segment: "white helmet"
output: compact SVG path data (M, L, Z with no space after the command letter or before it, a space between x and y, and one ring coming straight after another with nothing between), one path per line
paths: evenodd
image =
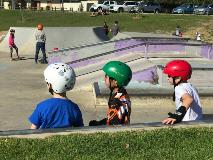
M44 74L45 80L46 82L51 84L52 86L53 91L56 93L62 93L73 89L76 80L76 76L74 70L68 65L64 63L53 63L55 64L51 64L44 70Z

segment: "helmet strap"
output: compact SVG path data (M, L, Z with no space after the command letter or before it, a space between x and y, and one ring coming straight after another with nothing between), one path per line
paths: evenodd
M108 103L111 101L112 95L114 88L113 86L112 88L112 81L113 79L109 77L109 81L110 85L109 87L110 91L110 95L109 98Z
M118 92L123 94L120 96L126 95L124 94L128 94L127 93L124 87L119 87L119 88Z
M182 78L176 85L175 80L176 77L172 77L173 81L174 88L175 90L175 87L179 85L182 81ZM173 101L175 101L175 92L174 90L173 97Z
M116 79L109 77L109 84L110 94L108 102L108 105L111 100L113 96L113 92L116 87L112 86L112 81ZM118 86L118 93L120 91L121 87Z
M47 82L49 94L50 92L52 96L54 92L54 90L52 89L52 85L51 84Z
M54 89L49 88L49 94L50 92L52 96L54 91L52 90Z

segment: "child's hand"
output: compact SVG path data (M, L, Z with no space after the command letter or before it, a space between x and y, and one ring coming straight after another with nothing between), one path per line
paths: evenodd
M163 120L162 123L165 124L171 124L171 125L175 123L176 121L176 119L172 118L167 118Z
M98 125L98 121L94 120L92 120L89 122L89 126L97 126Z

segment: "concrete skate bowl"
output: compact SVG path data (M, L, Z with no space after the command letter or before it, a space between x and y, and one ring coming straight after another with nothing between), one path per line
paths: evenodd
M194 41L187 39L164 38L154 37L132 37L134 38L129 38L104 42L96 44L82 46L61 50L54 52L49 52L49 63L62 62L68 63L76 70L77 76L84 76L88 74L101 71L101 69L106 62L110 60L119 60L129 64L133 71L133 80L140 81L151 82L155 83L155 78L158 76L156 70L156 65L163 65L171 59L185 59L191 61L191 59L195 59L191 62L193 65L200 65L200 70L206 67L211 70L213 62L211 61L213 58L213 53L212 44ZM101 75L94 79L91 79L91 81L100 79Z
M109 38L105 35L104 30L100 27L45 27L44 30L46 34L47 39L46 46L46 50L47 52L51 51L55 48L65 48L79 46L85 44L90 44L97 43L109 40ZM20 55L33 55L34 57L35 49L35 45L36 43L35 38L36 28L32 27L10 27L10 29L15 29L15 42L17 46L19 49ZM9 52L8 42L9 34L9 30L8 32L4 39L0 44L0 51L5 52Z

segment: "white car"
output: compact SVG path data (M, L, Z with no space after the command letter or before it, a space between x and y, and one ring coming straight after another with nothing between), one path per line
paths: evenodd
M113 12L129 12L132 7L138 6L138 2L132 1L126 1L121 4L110 6L110 11Z
M110 6L118 5L117 4L117 2L115 1L105 1L101 4L93 4L90 8L89 10L92 12L98 11L99 9L109 11Z

